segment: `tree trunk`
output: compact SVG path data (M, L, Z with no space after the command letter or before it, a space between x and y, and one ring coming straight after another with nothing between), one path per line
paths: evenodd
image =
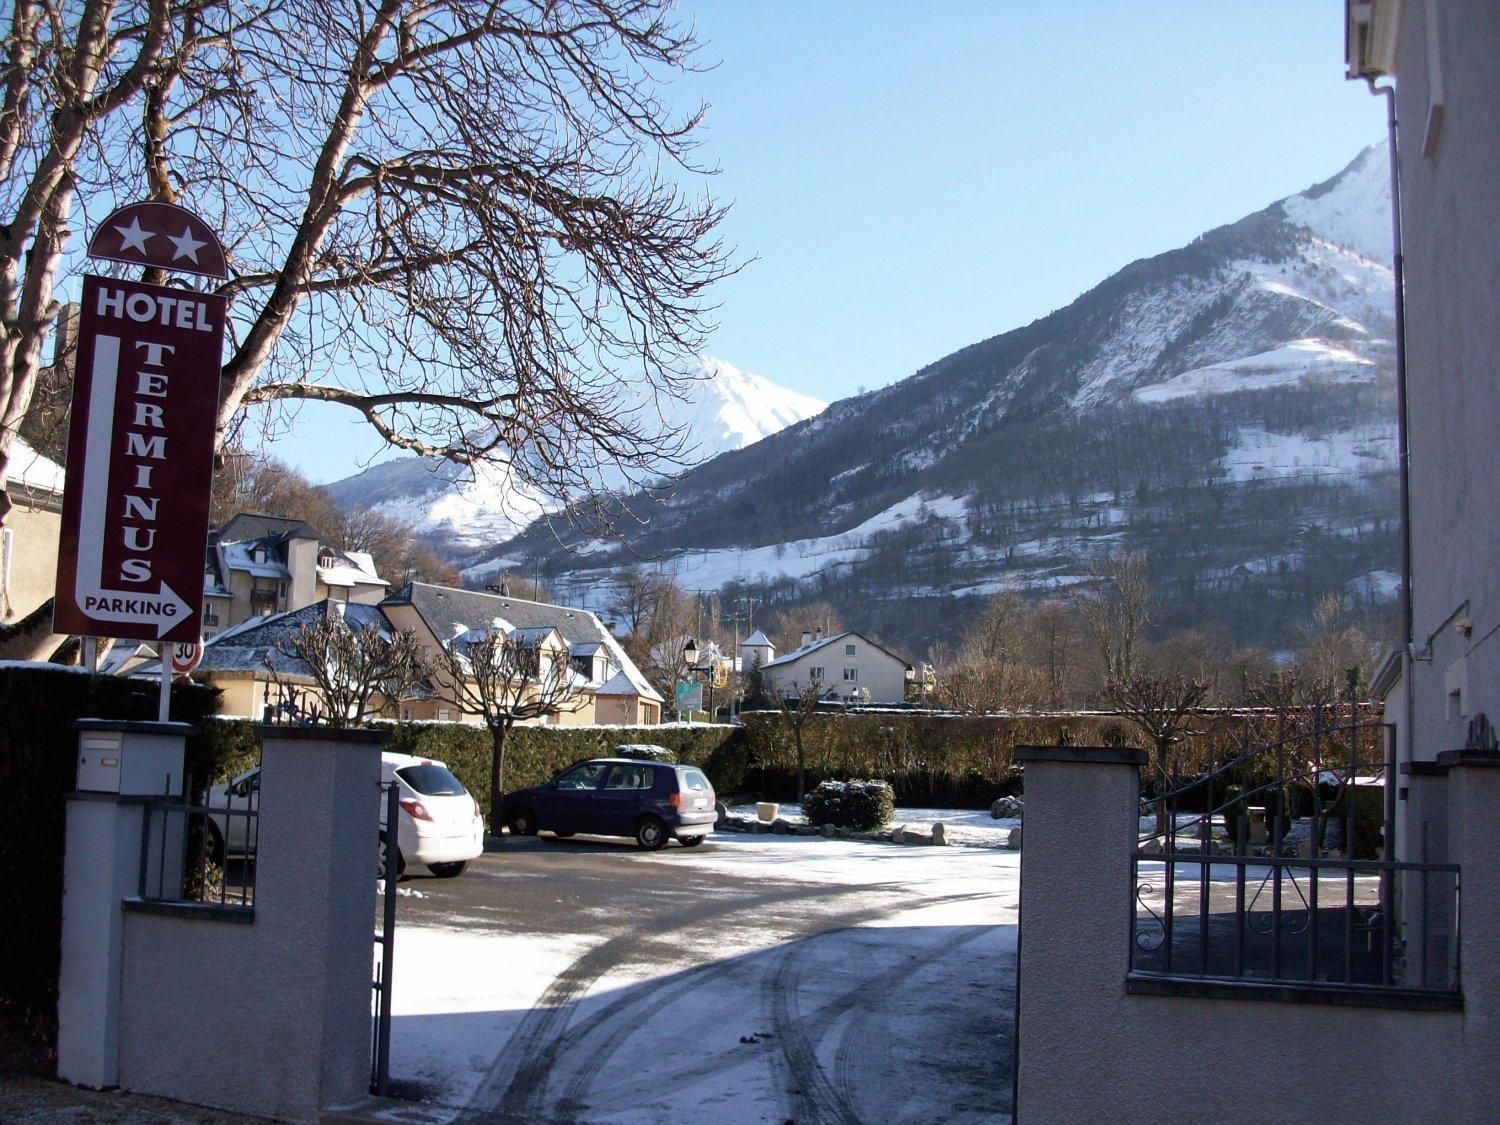
M492 739L492 750L490 796L490 833L497 835L501 833L504 822L503 796L504 792L503 781L505 742L508 731L508 727L501 726L489 728Z
M805 758L802 729L800 723L794 727L794 735L796 748L798 769L797 791L796 795L799 807L803 801L805 790Z
M1170 755L1170 744L1164 745L1159 739L1155 749L1156 769L1159 798L1155 805L1156 827L1157 832L1162 835L1163 846L1170 848L1171 844L1168 834L1170 813L1168 795L1171 791L1171 777L1168 767Z

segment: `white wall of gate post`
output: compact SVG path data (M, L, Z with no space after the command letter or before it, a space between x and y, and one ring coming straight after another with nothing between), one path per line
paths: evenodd
M370 1066L372 947L379 818L381 732L263 727L259 836L253 919L216 919L209 912L126 909L117 1079L123 1088L284 1120L315 1121L324 1109L361 1098L368 1090Z
M1130 858L1138 832L1139 769L1132 751L1107 748L1020 747L1015 755L1025 768L1026 836L1022 855L1016 1120L1024 1125L1057 1121L1262 1121L1276 1106L1307 1105L1322 1122L1493 1120L1500 1097L1500 880L1495 841L1500 838L1500 756L1465 752L1441 755L1436 773L1423 779L1425 810L1435 817L1446 806L1446 859L1462 867L1462 1012L1126 992L1133 888Z
M69 797L66 818L59 999L58 1076L79 1085L100 1088L116 1085L122 940L121 900L137 894L145 796L180 795L185 739L192 728L184 723L151 723L88 719L79 722L79 790Z

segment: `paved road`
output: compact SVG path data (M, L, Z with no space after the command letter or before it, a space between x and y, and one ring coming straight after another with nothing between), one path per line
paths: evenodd
M701 848L652 854L607 841L514 840L454 880L408 879L401 899L393 1073L438 1117L462 1120L604 1122L676 1120L688 1114L732 1122L994 1121L1008 1117L1017 875L1015 854L973 849L907 847L792 837L720 835Z

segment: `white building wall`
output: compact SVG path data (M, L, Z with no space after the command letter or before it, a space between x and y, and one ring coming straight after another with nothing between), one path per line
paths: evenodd
M825 695L832 691L838 698L848 698L858 689L868 690L870 703L897 703L905 701L905 663L861 637L853 636L832 643L806 655L766 670L779 690L786 692L810 682L813 668L821 668ZM846 679L845 670L853 670L855 679ZM846 650L852 646L855 651L851 654Z

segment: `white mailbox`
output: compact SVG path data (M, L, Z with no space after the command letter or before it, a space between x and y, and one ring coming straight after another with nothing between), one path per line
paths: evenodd
M75 788L80 792L104 793L137 796L181 796L185 737L192 729L188 724L82 719L73 724L79 735Z
M76 783L78 791L120 793L121 764L124 736L120 731L85 731L80 733L80 740Z

